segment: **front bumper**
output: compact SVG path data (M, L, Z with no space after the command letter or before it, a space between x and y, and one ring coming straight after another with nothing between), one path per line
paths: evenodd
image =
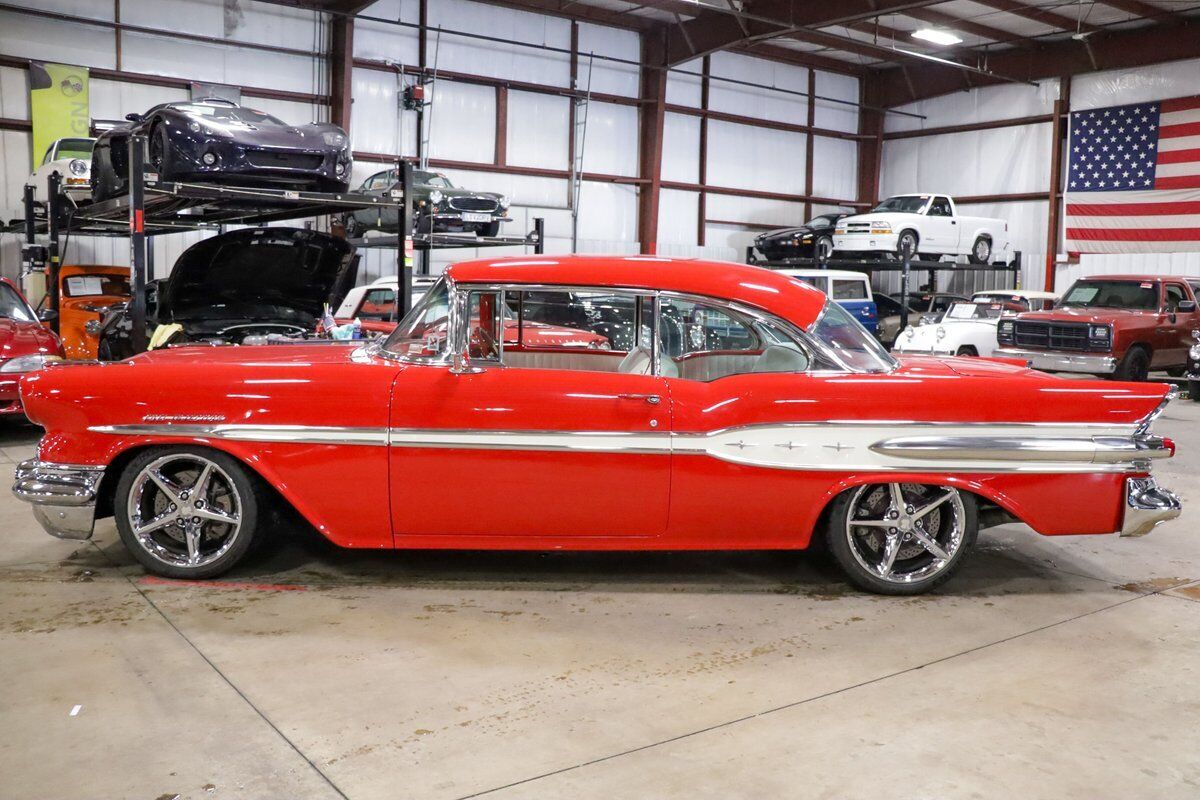
M59 538L81 540L90 539L94 528L97 492L105 467L56 464L33 459L22 462L17 468L12 492L17 498L31 504L36 519L48 533Z
M840 254L847 253L878 252L895 252L898 246L898 233L880 234L860 233L848 234L834 236L834 250Z
M1028 362L1033 369L1052 372L1067 372L1089 374L1111 374L1117 370L1117 359L1110 355L1086 354L1074 354L1051 351L1032 350L1014 347L1000 347L995 352L995 356L1019 359Z
M1121 537L1137 537L1147 534L1160 523L1180 517L1182 506L1179 497L1170 491L1158 486L1155 480L1150 477L1126 479L1125 496L1126 500L1124 519L1120 533Z
M19 414L23 411L19 398L19 375L12 377L0 377L0 417Z

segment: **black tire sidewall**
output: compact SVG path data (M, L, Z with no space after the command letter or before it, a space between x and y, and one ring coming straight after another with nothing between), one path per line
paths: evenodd
M851 501L860 486L855 486L843 492L832 502L825 533L828 550L848 580L858 588L875 594L905 596L921 594L942 585L958 571L973 549L978 536L978 504L974 495L960 489L959 494L965 512L965 522L963 540L947 566L940 572L924 580L908 584L900 584L888 582L869 572L855 559L844 532Z
M133 557L151 573L167 578L182 579L200 579L218 576L233 568L247 553L256 537L260 510L260 499L254 476L235 459L225 453L207 448L187 446L153 447L140 453L127 464L119 477L113 500L113 510L117 529L123 544ZM141 547L133 533L126 511L134 480L144 467L155 460L171 454L201 456L218 464L231 478L239 495L242 523L238 537L228 551L215 561L196 568L184 567L166 564L154 558Z
M956 356L963 357L978 357L978 352L975 347L968 345L960 346L956 352Z
M1129 350L1114 374L1115 379L1134 382L1142 382L1148 379L1150 357L1142 347L1134 347ZM1135 367L1135 363L1141 361L1140 375Z
M991 243L986 238L981 236L976 238L972 246L969 256L969 262L977 264L986 264L990 262L992 254L991 249ZM982 241L988 244L987 256L983 258L979 258L976 254L977 245Z
M911 237L913 244L911 250L908 254L910 260L918 257L919 239L916 233L910 230L905 230L900 233L897 241L896 256L901 260L906 256L904 244L906 237Z

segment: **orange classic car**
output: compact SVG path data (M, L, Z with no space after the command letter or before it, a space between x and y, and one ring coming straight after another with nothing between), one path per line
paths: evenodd
M59 275L60 295L58 317L60 334L66 358L76 360L93 360L97 358L99 341L98 337L100 321L111 306L128 302L130 295L130 271L128 267L100 265L63 265Z

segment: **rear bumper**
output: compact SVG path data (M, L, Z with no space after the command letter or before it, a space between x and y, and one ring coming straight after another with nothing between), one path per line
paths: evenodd
M5 416L22 414L23 410L19 398L19 375L11 377L0 377L0 418Z
M1179 497L1170 491L1158 486L1154 479L1150 477L1142 478L1127 478L1125 489L1125 507L1124 520L1119 534L1123 537L1137 537L1147 534L1160 523L1180 517L1182 506Z
M48 533L59 538L80 540L89 539L93 534L97 493L105 467L56 464L33 459L22 462L17 468L12 492L17 498L31 504L35 518Z
M996 356L1024 360L1034 369L1053 372L1068 372L1088 374L1112 374L1117 369L1117 359L1110 355L1086 354L1075 354L1051 351L1032 350L1008 346L998 348L995 352Z

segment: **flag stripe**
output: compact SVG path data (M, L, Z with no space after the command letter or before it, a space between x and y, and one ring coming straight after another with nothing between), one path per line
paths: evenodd
M1183 176L1190 176L1200 174L1200 163L1191 161L1180 163L1159 163L1154 173L1160 181L1165 178L1171 178Z
M1194 241L1200 240L1200 227L1188 228L1142 228L1130 230L1122 229L1097 229L1072 227L1066 229L1066 238L1070 240L1083 241L1116 241L1137 242Z
M1155 185L1155 189L1173 189L1200 188L1200 175L1182 175L1184 176L1162 177L1156 178Z
M1164 125L1159 128L1159 135L1160 139L1167 139L1185 136L1189 136L1200 135L1200 122L1190 122L1188 123L1173 125Z
M1084 229L1109 229L1126 231L1143 228L1149 224L1157 228L1181 229L1200 228L1200 214L1171 214L1157 216L1151 219L1144 216L1071 216L1070 227Z
M1200 109L1191 109L1172 113L1165 113L1161 114L1159 124L1162 126L1168 126L1184 124L1196 122L1200 122Z
M1157 161L1159 164L1193 162L1200 162L1200 148L1193 148L1191 149L1167 151L1159 153Z
M1160 105L1162 113L1169 113L1183 110L1194 109L1200 109L1200 95L1190 97L1173 99L1162 101Z
M1067 203L1066 210L1069 215L1110 217L1115 216L1160 216L1176 214L1200 214L1200 201L1184 201L1182 202L1152 202L1138 203L1122 202L1102 205L1095 203Z
M1200 148L1200 135L1194 136L1177 137L1160 141L1158 148L1159 152L1193 149Z

